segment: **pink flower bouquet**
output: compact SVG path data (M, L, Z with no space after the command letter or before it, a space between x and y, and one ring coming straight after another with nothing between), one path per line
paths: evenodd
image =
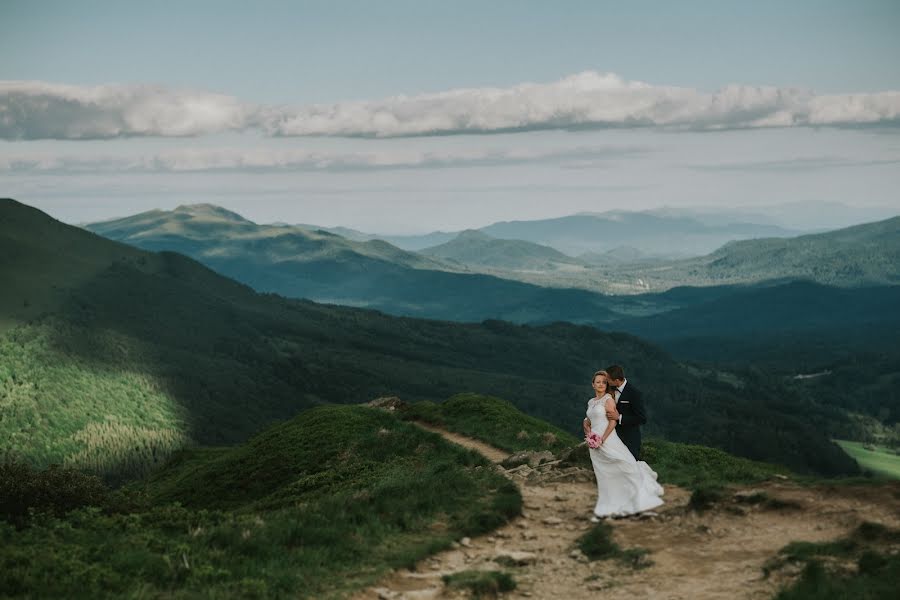
M594 449L598 448L603 444L602 439L600 435L594 432L592 432L586 437L586 441L589 447Z

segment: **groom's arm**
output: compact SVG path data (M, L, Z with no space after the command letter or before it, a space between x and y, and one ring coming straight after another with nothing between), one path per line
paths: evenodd
M647 419L642 397L640 392L637 388L632 388L632 392L629 400L633 414L621 414L621 424L627 426L638 426L646 424Z

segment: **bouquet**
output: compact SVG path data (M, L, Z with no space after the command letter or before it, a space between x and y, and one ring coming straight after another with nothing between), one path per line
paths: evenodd
M602 438L598 433L592 432L585 438L589 447L593 449L599 448L603 442Z

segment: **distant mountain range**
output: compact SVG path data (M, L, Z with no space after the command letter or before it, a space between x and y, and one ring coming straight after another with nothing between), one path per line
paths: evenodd
M761 217L757 215L716 211L699 212L682 209L660 209L653 211L633 212L620 210L600 213L586 213L551 219L499 222L475 230L497 239L526 241L553 248L572 257L587 253L603 253L625 246L639 249L645 255L668 259L704 255L730 241L764 237L788 237L802 233L797 230L787 229L768 223L751 222L742 219ZM419 251L449 242L463 232L436 232L420 235L376 235L345 228L325 229L354 240L382 239L403 249ZM321 229L311 225L301 225L307 229Z
M547 245L574 256L588 252L604 252L623 246L638 248L642 253L665 258L672 258L701 255L712 251L729 241L765 237L787 237L799 233L776 226L747 223L732 223L721 225L709 225L691 217L658 215L644 212L611 211L603 213L588 213L547 220L499 222L479 230L496 238L519 239Z
M609 323L630 316L643 316L707 302L726 293L711 287L770 285L798 280L842 287L892 285L900 284L900 218L829 232L784 239L771 238L730 243L707 256L679 261L661 261L643 257L638 250L621 247L583 261L530 241L495 239L479 231L467 231L448 242L416 253L402 250L382 241L355 242L331 233L286 226L258 225L232 212L211 205L185 206L172 211L156 211L87 226L92 231L145 249L182 252L225 274L262 291L326 302L375 308L394 314L467 321L497 318L525 324L561 320L589 324ZM685 285L709 290L676 294L661 293Z
M0 391L5 415L0 421L0 453L13 453L37 464L62 462L108 473L126 473L161 460L189 440L218 445L240 441L267 424L323 402L354 403L393 393L408 399L443 399L463 390L509 398L518 408L576 432L583 413L589 373L614 361L624 363L651 403L652 417L648 431L676 440L704 443L804 471L850 473L858 468L828 437L846 425L845 414L807 402L790 402L792 390L773 381L772 395L761 398L757 391L767 380L751 373L731 385L684 367L655 347L630 336L562 323L539 327L518 326L499 321L462 324L391 317L372 311L323 305L259 294L177 253L149 253L64 224L13 200L0 200L0 278L6 285L0 306Z
M663 260L647 256L641 249L624 246L600 254L588 253L567 264L547 262L548 269L525 270L509 268L516 263L505 256L499 259L485 248L481 253L469 253L476 258L467 266L499 276L540 285L594 290L609 294L652 294L683 286L757 285L801 280L842 287L897 285L900 280L900 216L885 220L833 231L790 238L767 238L730 242L708 255L683 260ZM520 242L521 264L541 265L540 260L529 260L535 248ZM444 252L445 256L456 256L458 261L467 256L460 247L465 244L449 244L446 248L457 248L455 253Z
M487 318L534 323L561 320L582 323L615 317L605 296L585 290L549 288L472 272L462 264L399 249L381 240L357 242L323 231L304 230L292 227L255 224L234 213L209 205L182 206L172 211L153 211L121 219L88 225L88 229L111 239L153 251L165 250L183 253L226 275L261 291L324 302L379 309L393 314L478 322Z

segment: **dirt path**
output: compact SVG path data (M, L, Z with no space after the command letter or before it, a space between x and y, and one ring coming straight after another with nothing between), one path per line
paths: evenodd
M613 560L589 562L574 551L576 539L592 526L589 520L597 489L591 471L559 470L552 465L532 469L515 469L503 472L519 484L524 502L523 515L488 535L462 540L458 546L421 561L414 570L393 572L377 584L352 596L353 600L410 600L432 598L465 598L465 594L445 590L440 576L470 569L509 571L518 587L504 596L559 600L596 599L601 590L610 590L623 597L671 600L769 599L795 574L786 570L764 579L762 566L790 541L829 541L850 532L864 520L900 527L900 486L808 488L786 481L774 480L752 487L772 498L784 501L789 507L778 509L727 502L725 506L700 514L686 508L690 493L679 487L666 485L666 503L654 517L612 520L615 539L623 548L639 547L649 550L650 565L639 570ZM451 441L480 452L497 464L508 454L475 440L427 426ZM517 560L521 565L509 567L507 556Z

